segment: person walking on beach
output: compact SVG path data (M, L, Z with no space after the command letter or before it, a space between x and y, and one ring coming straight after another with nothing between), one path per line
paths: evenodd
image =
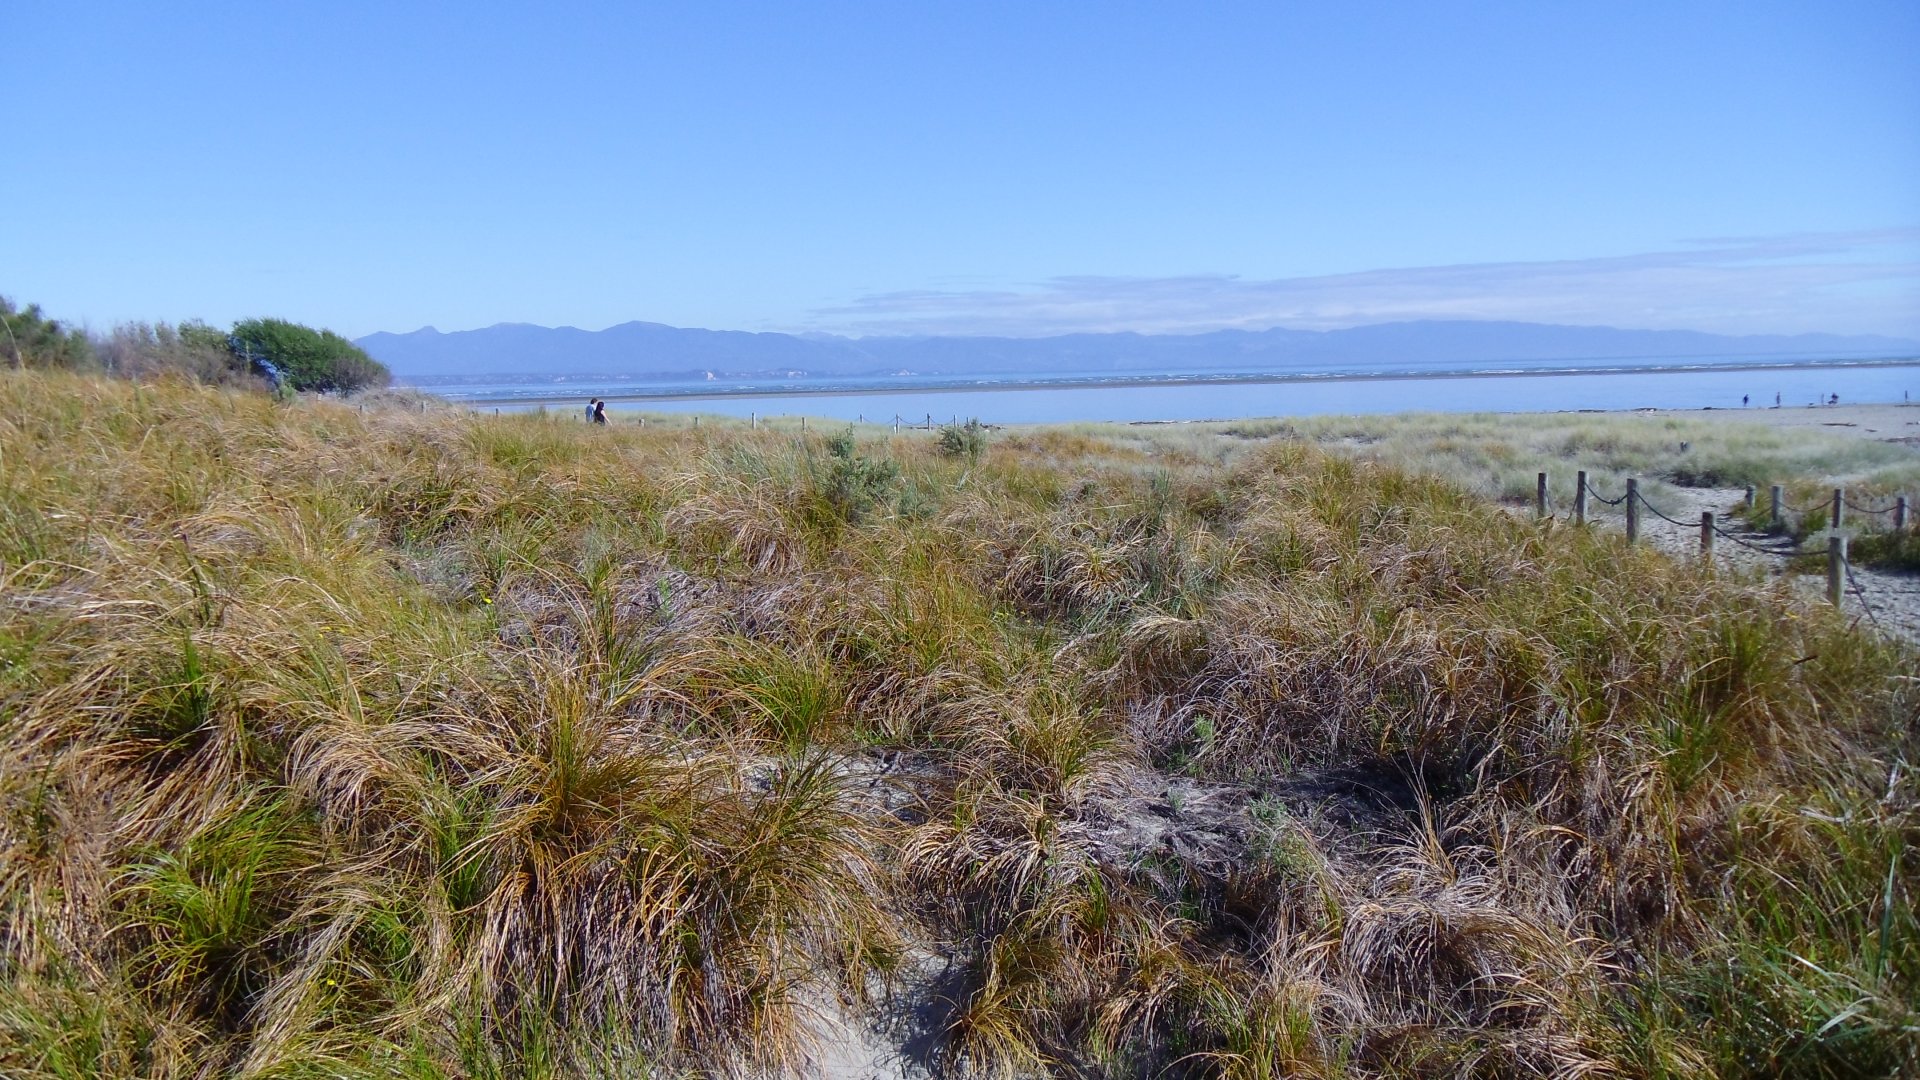
M1743 408L1748 407L1749 401L1749 395L1743 394L1742 402Z
M604 400L596 400L590 415L593 423L603 425L607 424L605 413L605 404Z
M596 409L599 403L597 399L590 398L588 404L585 409L585 419L589 422L593 421Z

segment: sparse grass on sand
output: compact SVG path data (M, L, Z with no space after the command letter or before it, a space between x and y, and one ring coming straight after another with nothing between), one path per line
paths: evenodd
M990 438L981 456L945 456L925 434L863 441L707 424L696 430L273 401L246 393L9 373L0 394L0 1075L28 1077L665 1075L801 1070L825 1010L866 1016L918 998L936 1002L938 1065L958 1073L1225 1076L1896 1076L1920 1061L1916 655L1760 582L1708 575L1606 536L1501 513L1455 483L1277 437L1233 454L1090 431L1023 431Z
M1920 490L1920 455L1912 445L1768 423L1769 409L1712 417L1677 414L1418 413L1329 416L1145 426L1077 425L1073 431L1104 434L1145 447L1173 447L1199 458L1228 462L1274 438L1302 440L1341 454L1448 481L1489 498L1527 502L1534 497L1536 472L1547 471L1555 505L1571 505L1576 471L1587 470L1591 482L1616 495L1629 475L1640 479L1654 495L1664 486L1737 488L1752 485L1763 495L1771 484L1785 485L1790 502L1815 503L1837 484L1866 500Z

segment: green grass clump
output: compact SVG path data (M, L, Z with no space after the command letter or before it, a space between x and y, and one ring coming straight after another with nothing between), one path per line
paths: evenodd
M1855 537L1850 544L1848 556L1858 564L1881 570L1905 573L1920 573L1920 536L1911 530L1902 532L1869 532Z
M921 1015L935 1062L959 1073L1224 1076L1890 1075L1920 1061L1920 824L1912 648L1862 634L1786 589L1680 564L1602 533L1516 517L1415 461L1373 461L1279 431L981 430L957 451L929 433L816 432L722 423L627 425L294 401L220 390L12 372L0 390L0 1071L10 1076L521 1076L804 1072L838 1016ZM1434 454L1493 472L1531 464L1468 420L1434 433ZM1541 452L1635 456L1634 434L1593 421Z

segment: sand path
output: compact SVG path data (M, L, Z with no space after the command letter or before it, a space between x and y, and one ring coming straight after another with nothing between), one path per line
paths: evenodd
M1920 449L1920 404L1844 404L1836 406L1651 411L1642 414L1721 422L1757 424L1781 429L1818 431L1830 435L1895 443ZM1881 572L1855 567L1842 605L1851 615L1868 626L1920 644L1920 575ZM1784 574L1789 547L1780 540L1735 531L1748 546L1717 540L1714 558L1718 564L1763 568L1767 573ZM1678 520L1696 522L1704 509L1721 515L1740 504L1744 491L1721 489L1677 489L1670 494L1675 508L1660 507ZM1666 550L1698 557L1699 529L1682 530L1656 520L1647 525L1647 539ZM1824 601L1825 579L1820 575L1791 575L1796 587Z
M1699 523L1702 511L1713 511L1720 534L1715 537L1711 561L1716 568L1755 571L1770 577L1783 577L1809 602L1827 603L1825 574L1789 573L1789 559L1800 552L1788 539L1751 532L1731 513L1744 502L1743 488L1671 488L1651 501L1654 507L1681 526L1648 513L1641 514L1641 539L1651 546L1685 560L1703 559ZM1864 626L1920 644L1920 575L1886 573L1853 566L1842 607ZM1595 526L1625 531L1624 509L1590 502L1588 520ZM1569 510L1556 515L1570 520Z

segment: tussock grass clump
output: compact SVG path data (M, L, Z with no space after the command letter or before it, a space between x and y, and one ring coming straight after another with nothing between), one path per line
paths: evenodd
M1707 574L1594 532L1516 518L1452 483L1280 437L1222 454L1124 431L981 431L963 454L926 435L613 425L269 399L232 391L18 372L0 389L0 1071L19 1076L503 1076L804 1072L840 1018L919 1021L935 1067L957 1075L1888 1075L1920 1061L1915 654L1759 582Z

